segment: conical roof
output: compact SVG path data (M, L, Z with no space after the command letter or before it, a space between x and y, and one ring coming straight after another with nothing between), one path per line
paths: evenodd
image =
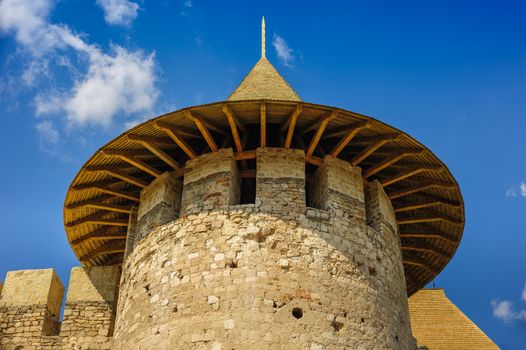
M460 310L456 306L445 294L443 289L424 289L417 292L409 298L409 310L410 314L412 331L417 341L419 347L425 347L431 350L446 350L450 349L465 350L473 349L488 350L498 350L499 348L489 337Z
M229 97L227 101L252 100L277 100L302 101L297 94L279 73L266 57L262 57L243 80L240 84Z

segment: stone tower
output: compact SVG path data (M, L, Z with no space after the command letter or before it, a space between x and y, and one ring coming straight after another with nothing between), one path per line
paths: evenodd
M154 118L122 134L95 153L75 177L65 200L64 223L73 250L85 267L72 271L62 326L57 324L63 287L52 272L46 273L45 286L37 302L41 323L30 338L42 348L191 349L417 349L409 321L408 297L435 277L453 256L462 234L464 218L462 199L457 183L444 164L424 146L403 132L365 115L331 107L303 102L265 57L263 44L262 57L226 101L186 108ZM31 276L20 275L6 281L3 312L10 317L0 330L15 329L26 314L16 302L16 280L31 283ZM14 334L3 343L13 347L18 344ZM19 343L29 338L19 336Z

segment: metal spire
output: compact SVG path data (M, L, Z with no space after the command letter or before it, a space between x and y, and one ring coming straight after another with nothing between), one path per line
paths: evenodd
M261 33L262 39L261 46L262 44L261 51L261 57L264 58L266 57L266 53L265 34L265 20L263 15L262 20L262 26Z

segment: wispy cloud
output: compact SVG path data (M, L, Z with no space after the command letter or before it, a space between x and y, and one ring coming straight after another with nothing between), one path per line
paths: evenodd
M294 63L295 59L294 53L292 48L290 48L286 40L280 36L274 33L272 44L274 48L279 61L283 65L288 67L292 67Z
M49 121L41 121L43 122L36 123L35 126L40 138L40 146L43 151L54 154L59 143L60 139L59 133L53 123Z
M493 316L502 321L508 323L513 321L518 320L526 321L526 309L521 310L519 311L515 311L512 302L507 300L500 301L496 300L492 300L491 303L493 311ZM521 293L521 300L526 302L526 284L525 284Z
M99 7L101 7L104 12L104 17L106 22L111 25L126 26L130 26L135 19L138 15L139 5L134 2L126 0L97 0L96 2Z
M512 187L507 190L505 194L509 197L516 197L520 196L524 198L526 198L526 184L525 182L521 182L518 186Z
M116 117L134 119L136 113L150 111L154 105L159 93L156 86L157 72L154 53L147 54L140 50L130 50L117 45L111 45L110 50L106 52L96 45L88 43L82 35L76 33L65 25L49 23L48 16L53 4L53 0L3 0L0 4L0 32L14 35L22 50L29 57L30 65L23 78L32 83L47 67L46 62L53 62L72 73L73 79L71 86L59 90L54 88L49 92L39 93L35 98L36 114L40 116L60 113L66 115L65 120L68 127L87 125L109 127ZM72 67L66 55L73 55L80 58L80 67Z

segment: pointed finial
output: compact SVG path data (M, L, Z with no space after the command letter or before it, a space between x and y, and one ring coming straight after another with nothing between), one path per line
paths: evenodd
M262 29L261 36L262 34L262 39L261 46L262 44L261 51L261 57L264 58L266 57L266 52L265 35L265 20L263 15L262 20Z

